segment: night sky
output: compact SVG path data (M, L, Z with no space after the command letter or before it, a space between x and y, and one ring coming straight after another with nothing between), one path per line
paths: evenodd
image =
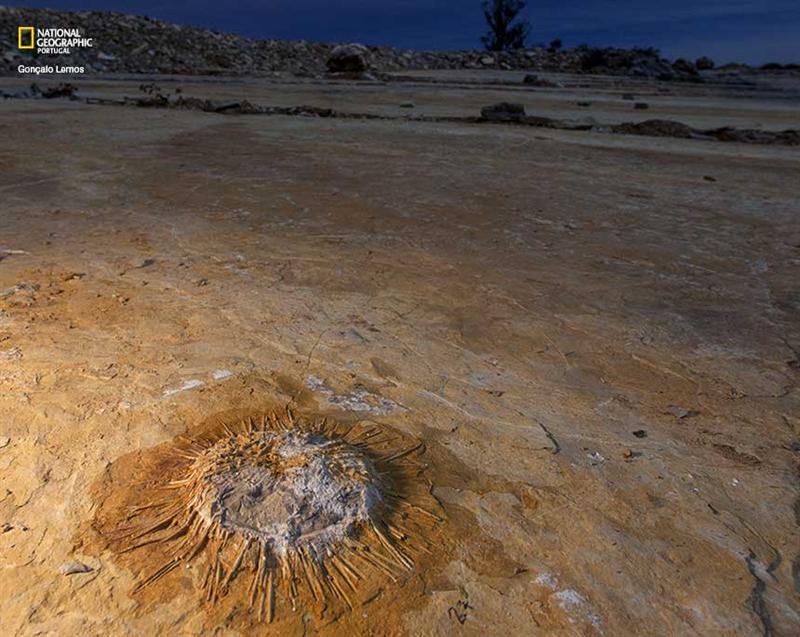
M719 63L738 61L759 64L767 62L800 62L800 0L672 0L668 2L649 0L530 0L526 15L531 24L531 43L546 42L559 36L567 47L583 43L601 46L656 46L668 57L709 55ZM479 48L484 26L479 0L243 0L236 2L212 2L208 0L151 0L136 2L110 0L50 1L28 2L24 6L77 10L111 10L148 16L168 21L212 28L258 38L299 39L337 42L348 41L422 49L450 49Z

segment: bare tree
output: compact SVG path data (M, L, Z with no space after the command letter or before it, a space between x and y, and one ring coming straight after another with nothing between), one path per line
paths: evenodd
M490 31L480 39L487 50L498 51L523 48L529 31L529 25L527 21L521 20L512 25L526 5L526 0L485 0L482 6L485 19Z

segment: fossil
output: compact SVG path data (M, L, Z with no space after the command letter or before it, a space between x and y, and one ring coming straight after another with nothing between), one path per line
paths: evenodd
M353 597L368 570L378 572L393 580L415 567L414 555L429 550L424 540L425 530L443 521L439 515L420 504L432 499L418 457L423 445L397 442L400 436L380 427L363 423L348 427L330 419L303 419L286 410L217 424L200 435L179 437L169 451L174 469L148 487L147 500L128 508L125 521L112 534L117 552L143 551L157 543L167 546L168 559L140 577L136 589L151 586L179 566L193 562L200 564L205 601L213 604L229 593L235 579L247 580L245 604L261 621L272 621L278 598L288 599L294 609L305 591L316 601L338 600L353 608Z

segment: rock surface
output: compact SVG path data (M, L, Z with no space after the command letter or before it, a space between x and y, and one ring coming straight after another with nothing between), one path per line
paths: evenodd
M415 80L366 86L279 78L160 77L166 91L140 90L141 78L77 79L78 93L108 102L67 99L0 100L0 131L6 151L0 178L0 433L11 440L0 452L0 554L3 562L0 625L8 635L262 634L243 607L208 608L198 569L174 569L161 580L169 596L136 589L137 574L93 546L99 482L136 482L143 474L141 451L185 433L224 409L253 410L273 400L423 441L434 495L442 505L447 537L457 541L447 563L379 582L340 615L312 605L279 613L270 631L280 635L360 635L388 629L399 635L794 635L797 631L797 464L800 451L798 157L797 148L695 140L694 131L753 131L773 135L798 127L796 105L775 87L663 85L634 78L563 76L564 91L526 90L520 72L481 70L415 73ZM522 104L529 120L597 120L584 131L476 122L481 107L503 101ZM624 91L650 103L663 123L644 126L645 135L613 135L598 129L645 116L619 97ZM59 566L75 558L95 568L90 574L59 575ZM27 93L31 81L3 77L3 90ZM403 112L397 105L411 98L417 108Z

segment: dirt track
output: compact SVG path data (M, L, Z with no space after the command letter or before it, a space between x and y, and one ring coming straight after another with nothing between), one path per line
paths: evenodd
M245 117L42 101L0 102L0 473L0 622L13 634L219 634L235 634L246 625L239 612L221 617L199 604L192 572L170 574L169 599L132 596L135 576L108 553L93 550L94 491L112 462L191 430L213 413L281 402L351 421L365 418L425 442L435 489L454 548L443 561L384 588L379 597L340 618L288 613L278 620L282 633L455 634L796 634L799 623L798 461L800 449L800 153L797 149L522 128L417 122ZM211 83L186 84L185 93L274 103L401 110L393 104L414 98L417 112L461 114L506 96L500 88ZM691 124L799 128L797 101L676 88L656 109ZM558 103L594 99L586 115L611 122L632 105L605 86L513 94L533 113L562 113ZM136 95L136 83L96 82L85 90ZM63 576L58 568L75 559L92 571Z

